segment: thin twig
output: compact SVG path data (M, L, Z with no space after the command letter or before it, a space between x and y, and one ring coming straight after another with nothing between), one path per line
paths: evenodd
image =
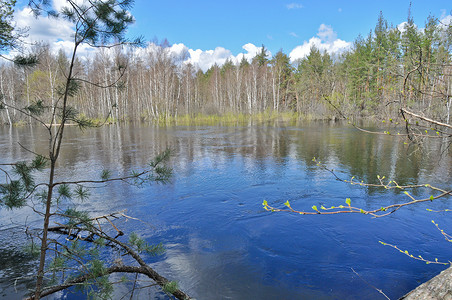
M350 269L363 281L377 291L385 297L386 299L391 300L382 290L377 288L364 279L363 279L361 275L356 272L353 268Z

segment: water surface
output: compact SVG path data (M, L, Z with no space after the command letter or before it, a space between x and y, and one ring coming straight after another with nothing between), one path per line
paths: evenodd
M274 126L260 125L229 127L158 127L137 125L113 126L81 132L74 128L68 128L57 177L81 179L98 177L103 168L111 169L114 175L121 175L142 167L161 151L170 147L174 153L171 160L174 176L168 185L154 185L138 188L124 184L116 184L94 190L90 201L82 205L94 215L124 209L131 215L146 223L129 222L122 225L125 232L135 231L150 242L162 242L166 248L164 256L148 260L159 273L179 282L179 287L198 299L383 299L371 285L383 290L391 298L396 299L446 268L413 260L391 248L381 245L379 241L395 244L415 255L446 261L450 260L451 246L431 223L432 218L444 229L452 233L452 221L448 213L430 213L425 208L440 209L451 208L450 199L405 208L387 217L375 219L365 215L303 216L286 213L265 212L261 204L264 199L274 206L281 207L288 200L295 209L310 211L312 205L337 206L345 203L345 198L351 198L354 205L367 209L375 208L408 200L404 194L378 189L369 189L345 184L312 162L313 157L318 158L343 178L355 177L366 182L377 182L377 175L395 179L400 184L428 183L450 189L452 174L451 150L436 140L422 148L411 146L391 137L365 134L349 127L319 123L310 123L297 126ZM26 285L10 286L13 278L34 272L32 260L22 253L18 241L24 241L23 224L40 227L40 223L28 208L12 211L0 209L0 283L3 288L0 297L20 297ZM45 131L39 129L2 127L0 131L0 163L26 159L32 156L24 147L29 147L36 152L45 153L48 141ZM428 195L424 189L414 195L420 197Z

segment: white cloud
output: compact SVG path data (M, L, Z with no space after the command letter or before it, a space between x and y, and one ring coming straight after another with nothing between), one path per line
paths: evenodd
M39 16L41 17L35 18L30 9L27 7L16 11L15 18L18 27L29 27L29 34L26 41L30 43L35 42L44 42L49 44L53 52L56 53L62 48L68 55L72 52L73 46L73 37L74 31L73 26L70 22L59 19L60 20ZM250 43L243 45L243 51L237 55L233 55L231 51L222 47L206 50L196 49L190 49L181 43L171 45L168 49L169 54L176 63L190 63L204 71L216 64L222 66L228 59L237 65L244 58L249 61L259 53L262 48ZM330 25L321 24L318 31L317 36L305 41L290 52L291 61L307 56L312 46L315 46L322 51L326 51L329 53L337 53L349 48L351 43L338 39L336 33ZM136 55L143 57L150 53L156 52L159 46L151 43L145 48L141 48L133 50ZM79 47L79 57L92 56L95 50L85 45ZM60 9L65 5L66 1L62 0L54 0L53 5L55 9ZM287 5L287 9L297 9L303 6L297 3L292 3ZM290 35L294 37L298 37L297 33L291 32ZM271 57L271 53L268 51L268 56ZM85 0L77 0L81 3Z
M261 51L261 47L258 47L251 43L248 43L241 47L248 53L240 53L240 54L236 56L236 59L239 63L243 56L244 57L249 61L250 61ZM270 57L271 55L271 54L268 50L267 53Z
M235 56L234 56L231 51L222 47L218 47L212 50L190 49L182 43L177 44L164 49L168 52L167 53L176 64L191 64L196 67L200 68L204 72L215 64L222 66L227 60L231 60L234 64L238 64L244 58L249 61L259 52L261 51L261 48L251 43L245 44L242 48L246 51ZM145 58L162 50L161 46L157 45L153 43L149 43L145 48L133 48L133 52L135 56ZM270 55L272 53L266 52Z
M63 7L67 7L67 1L65 0L53 0L53 7L56 11L60 11Z
M189 51L190 55L189 59L184 62L189 63L195 66L197 66L204 71L205 71L209 68L215 64L221 65L225 63L227 59L232 57L231 51L226 49L222 47L218 47L213 50L209 50L203 51L199 49L195 50L190 49Z
M337 35L336 32L334 32L332 27L329 25L321 24L318 31L317 35L319 36L321 40L328 42L331 42L337 39Z
M31 9L27 5L21 9L16 9L14 16L15 24L16 28L27 29L27 35L24 39L25 45L25 51L30 51L30 46L36 43L44 43L49 44L52 52L56 54L61 48L68 56L72 53L74 45L73 41L74 37L74 25L70 22L61 18L56 19L51 17L41 16L35 17ZM94 52L94 49L84 44L79 46L78 51L79 57L84 58ZM59 11L65 6L67 6L67 0L53 0L52 5L54 10ZM79 5L87 1L88 0L75 0L75 3ZM12 57L18 54L17 51L13 51L7 56Z
M51 44L51 49L52 53L56 54L61 48L69 58L72 54L74 47L74 43L71 41L58 41ZM89 46L85 44L82 44L78 46L77 50L78 56L82 59L84 59L90 56L95 53L96 49Z
M298 3L289 3L291 4L287 4L286 7L286 8L290 10L293 9L299 9L303 8L303 5Z
M35 17L29 6L16 10L14 17L16 28L27 29L27 36L23 39L26 42L24 51L30 50L30 46L36 43L44 43L49 44L52 52L56 54L61 48L68 55L72 52L74 45L73 41L74 35L74 31L73 24L68 21L60 19L51 18L44 16ZM81 56L85 56L94 51L88 45L81 45L78 51ZM67 1L59 0L55 0L53 4L55 9L60 8ZM16 51L9 53L9 56L12 57L18 54Z
M446 16L445 11L442 10L442 14L440 18L439 17L439 22L438 26L442 29L446 29L451 23L452 25L452 15L447 15ZM397 29L402 33L404 33L406 30L406 26L409 24L405 21L397 25ZM423 31L425 28L418 27L416 24L414 24L414 28L419 32Z
M196 49L198 50L188 49L190 57L183 62L186 63L190 63L195 66L199 67L201 70L205 71L211 67L215 64L220 66L224 64L227 60L231 60L235 64L239 64L243 57L250 62L254 56L261 51L261 47L258 47L251 43L246 43L242 48L247 52L243 53L239 53L238 55L234 56L231 51L222 47L218 47L213 50L206 50ZM266 52L270 55L272 53Z
M26 7L21 10L17 10L14 17L16 24L17 28L28 28L28 36L25 40L28 42L45 42L52 43L61 40L71 40L73 36L74 32L72 25L70 22L63 20L58 20L54 18L49 18L41 16L35 18L30 8Z
M173 60L177 62L182 62L184 61L190 56L188 47L181 43L177 44L173 44L169 49L169 51Z
M206 50L204 51L200 49L194 50L190 49L188 50L190 55L188 59L183 62L186 63L190 63L195 66L199 67L201 70L205 71L211 67L216 64L221 66L229 59L234 61L234 57L231 52L231 51L222 47L217 47L213 50Z
M311 48L314 46L321 51L325 51L330 54L338 54L345 51L350 48L352 44L343 40L337 38L337 33L333 31L332 27L329 25L321 24L317 33L317 37L313 37L308 41L304 41L303 44L298 46L291 51L289 55L292 62L305 57L309 55Z
M441 26L445 27L452 24L452 15L445 15L441 17L440 22Z
M291 51L289 55L292 62L298 59L301 59L309 55L310 51L310 49L314 46L320 49L321 41L318 37L313 37L308 41L304 41L304 43L303 44L298 46Z
M405 29L407 24L408 24L407 22L403 22L399 24L398 23L397 28L398 30L403 33L403 31L404 33L406 29Z
M68 4L66 0L53 0L53 8L57 11L62 11L60 10L64 7L71 7ZM75 4L80 5L88 1L86 0L74 0Z

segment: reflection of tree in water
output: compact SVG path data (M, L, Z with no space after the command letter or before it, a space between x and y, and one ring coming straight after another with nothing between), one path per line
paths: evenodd
M125 173L148 162L149 158L167 147L174 149L172 163L177 176L189 177L192 172L199 172L200 181L207 179L215 182L207 185L213 189L225 191L226 196L197 190L190 191L208 199L213 198L236 199L236 189L244 189L251 195L264 190L272 203L289 200L302 206L306 200L309 210L312 204L308 201L323 201L324 184L316 191L316 186L302 185L287 193L271 183L277 182L277 178L287 178L291 185L291 175L303 177L334 184L334 177L318 168L312 160L315 156L338 172L344 178L356 177L367 182L377 181L376 174L398 180L399 184L436 181L444 183L450 180L452 168L450 150L443 155L438 166L439 155L443 150L437 140L422 149L408 146L390 137L364 134L343 126L333 126L323 123L312 123L302 127L278 127L264 126L234 127L160 127L139 125L111 126L81 132L68 128L68 139L64 146L66 154L60 163L64 166L61 171L83 177L98 176L95 170L102 165L112 168L112 172ZM129 189L118 186L97 190L92 202L84 204L96 211L101 211L109 205L132 207L137 203L143 207L132 195ZM28 155L16 142L36 144L40 147L47 147L46 140L39 140L39 132L25 133L30 129L13 128L12 133L4 130L0 143L11 143L16 149L10 153L0 148L3 160L8 161ZM26 257L19 257L15 250L0 250L1 258L14 257L16 263L27 265ZM381 197L363 197L362 208L378 207ZM228 173L231 169L246 173L238 176L244 183L221 181L236 175ZM395 203L402 198L387 194L386 202ZM366 188L365 192L369 195L381 193L381 189ZM254 204L250 204L251 210L259 211L261 197ZM163 187L171 193L172 189L178 192L177 184ZM25 274L30 271L26 265L20 272ZM335 190L325 194L330 197L339 191ZM158 203L165 203L166 197L161 197ZM145 188L136 192L150 193ZM295 182L304 183L303 179ZM104 198L108 193L108 201ZM186 196L184 191L180 196ZM93 161L98 165L92 166Z
M336 132L339 136L335 135L335 129L324 128L320 132L307 130L299 133L298 140L297 154L311 166L315 163L309 162L314 156L327 163L331 157L335 157L339 166L348 170L350 176L354 176L358 179L370 183L377 183L377 175L389 177L398 180L399 184L412 184L419 183L421 178L437 174L439 180L447 180L452 170L450 166L450 153L444 152L440 141L434 141L422 148L406 145L403 141L389 137L365 134L352 130L345 129L341 132ZM442 158L441 172L434 172L438 169L437 161Z
M193 162L209 160L213 168L219 170L227 168L232 159L241 159L248 169L267 170L270 163L277 173L283 174L293 160L300 162L307 166L307 172L316 170L315 163L311 161L314 156L336 169L346 172L345 177L355 176L357 180L376 184L378 175L397 180L400 185L420 183L431 177L435 182L443 183L452 177L451 149L444 147L440 140L433 140L421 148L404 144L402 139L378 135L364 134L348 127L320 122L312 122L300 127L292 127L259 125L243 127L204 127L188 126L164 127L137 125L119 126L114 125L101 128L89 129L81 133L68 127L68 136L61 162L64 166L66 172L71 172L74 177L82 170L86 170L89 176L89 161L98 161L101 165L112 166L116 172L124 174L133 167L146 164L149 159L166 148L172 149L174 157L172 163L181 175L192 173ZM11 132L4 132L5 140L10 139L12 143L11 159L25 156L24 151L16 142L36 144L35 151L41 151L47 147L47 141L40 138L39 130L28 132L19 128ZM375 190L369 189L370 194Z

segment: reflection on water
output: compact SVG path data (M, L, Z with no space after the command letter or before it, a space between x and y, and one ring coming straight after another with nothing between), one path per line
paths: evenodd
M375 208L404 200L406 196L378 189L365 189L336 181L332 175L316 166L311 159L317 157L344 178L354 177L367 182L375 182L378 175L397 180L399 184L430 183L446 188L451 186L452 170L451 151L438 139L420 149L390 137L364 134L348 127L318 123L309 123L302 126L192 127L113 126L81 132L74 128L68 128L57 177L81 179L96 178L104 167L119 175L141 168L156 154L166 148L173 149L172 165L175 176L169 185L154 185L138 188L117 184L95 190L89 203L82 204L94 214L127 208L129 214L153 225L123 224L125 231L135 231L152 242L163 242L167 250L160 260L149 262L162 274L179 281L180 286L198 299L348 299L379 298L379 294L352 272L352 267L364 279L385 292L390 298L397 298L438 272L443 268L414 261L392 249L378 244L380 240L394 244L415 254L447 261L451 249L431 223L432 218L445 229L452 228L452 222L446 213L433 214L426 211L426 205L406 208L386 218L374 219L361 215L301 216L263 211L261 204L264 199L273 205L280 206L288 199L295 208L307 210L313 205L341 205L348 196L358 207ZM24 147L45 154L48 141L45 130L25 128L0 128L0 163L30 158L30 154ZM0 246L0 284L4 287L21 273L29 273L31 269L30 259L19 255L19 247L16 243ZM13 223L10 212L3 209L0 213L0 238L4 243L9 232L17 232L25 222L31 226L40 226L28 209L16 210ZM450 208L450 198L432 204L435 209ZM5 265L5 261L14 262L15 266ZM12 293L11 287L2 296Z

